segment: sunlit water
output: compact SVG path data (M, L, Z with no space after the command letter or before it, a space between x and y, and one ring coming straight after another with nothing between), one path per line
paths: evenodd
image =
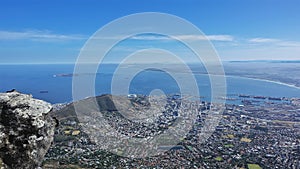
M52 103L60 103L72 101L72 78L71 74L73 73L74 65L64 65L61 64L57 65L0 65L0 92L4 92L9 90L14 89L24 93L30 93L36 98L42 99ZM236 77L226 77L227 85L227 91L228 97L232 97L232 95L239 94L253 95L277 97L300 97L300 90L292 87L275 83L265 81ZM129 93L146 94L146 95L150 94L153 89L160 89L166 94L180 93L179 86L173 78L165 72L149 70L141 72L134 77L129 88ZM101 65L101 67L96 75L95 86L95 91L96 95L111 93L111 81L116 65L106 64L108 65ZM199 74L194 74L197 81L200 94L204 100L210 100L211 94L211 85L207 75ZM55 76L60 74L71 75L69 76ZM184 78L185 74L181 72L181 77ZM93 76L93 74L85 75L86 76ZM229 103L233 101L226 101Z

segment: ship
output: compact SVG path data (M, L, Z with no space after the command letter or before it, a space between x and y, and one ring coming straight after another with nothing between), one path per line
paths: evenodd
M272 100L281 101L282 99L283 98L273 97L268 97L268 100Z
M239 97L246 98L250 98L250 95L239 94Z

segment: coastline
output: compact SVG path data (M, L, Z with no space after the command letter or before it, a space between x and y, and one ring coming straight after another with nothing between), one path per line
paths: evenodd
M251 77L244 76L240 75L227 75L225 71L224 74L224 75L227 79L227 77L234 78L241 78L254 80L258 81L262 81L266 82L273 83L286 86L293 88L298 89L300 90L300 86L294 85L296 84L291 84L278 81L270 80L261 78ZM216 76L224 76L222 75L213 74L209 75L208 73L196 73L194 72L195 75L201 75ZM182 73L187 73L185 72L179 72Z
M300 87L299 87L295 85L282 82L278 81L274 81L265 79L258 78L248 77L243 76L229 75L225 75L226 77L237 78L252 79L250 80L262 81L266 82L273 83L286 86L293 88L298 89L300 90Z

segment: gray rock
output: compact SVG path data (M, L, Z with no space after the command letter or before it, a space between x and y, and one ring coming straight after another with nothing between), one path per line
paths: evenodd
M41 164L45 155L53 140L55 122L50 115L52 108L51 104L41 100L33 99L31 95L22 94L15 91L7 93L0 93L0 157L7 168L18 168L31 169L38 168Z

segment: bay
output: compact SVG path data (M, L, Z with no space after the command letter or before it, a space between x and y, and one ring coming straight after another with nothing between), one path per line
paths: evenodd
M72 81L74 66L73 64L51 64L47 65L39 64L33 65L0 65L0 92L5 92L12 89L15 89L21 92L31 94L36 98L45 100L51 103L63 103L73 101L72 96ZM236 96L240 94L249 95L273 97L284 97L291 98L300 96L300 90L297 88L281 84L268 81L246 78L240 77L228 76L226 79L226 84L228 97ZM153 89L160 89L166 94L180 93L180 88L175 79L163 71L146 70L137 74L131 82L129 89L129 93L133 93L149 95ZM114 71L117 65L111 64L106 64L100 66L96 74L86 74L83 76L95 76L95 94L98 95L111 93L111 81L114 74ZM200 93L204 100L210 100L211 94L211 86L208 75L199 73L194 73ZM181 77L184 78L186 74L179 71Z

